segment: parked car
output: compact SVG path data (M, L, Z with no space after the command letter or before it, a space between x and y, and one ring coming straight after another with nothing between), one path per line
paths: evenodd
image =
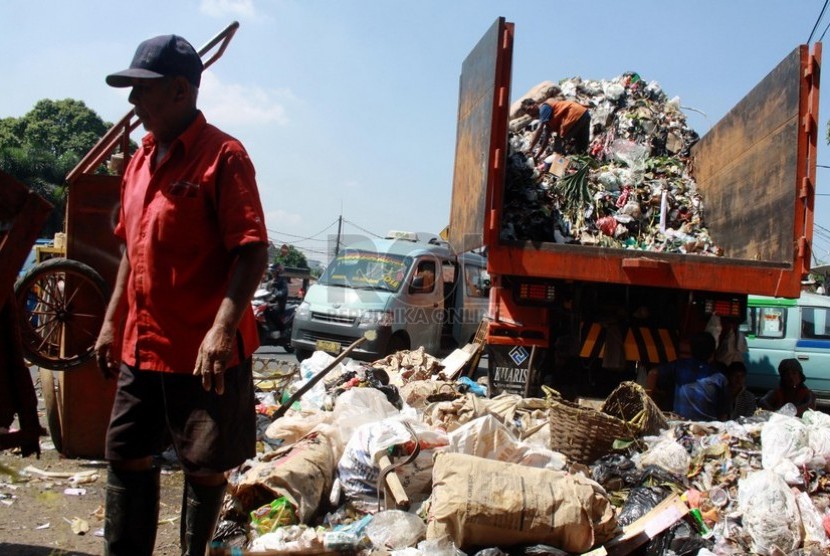
M359 241L344 248L329 265L316 284L311 287L296 312L292 340L299 361L320 350L336 354L369 331L375 331L375 337L350 353L355 359L373 361L400 350L416 349L422 345L428 354L440 356L470 342L488 308L489 280L485 257L474 253L454 254L446 243L435 237L420 237L414 233L391 233L386 239Z
M746 334L748 351L745 358L747 367L747 387L759 395L779 385L778 366L782 359L795 358L801 363L806 377L806 384L816 395L821 405L830 405L830 297L811 293L805 292L797 299L749 296L747 306L747 320L740 328Z

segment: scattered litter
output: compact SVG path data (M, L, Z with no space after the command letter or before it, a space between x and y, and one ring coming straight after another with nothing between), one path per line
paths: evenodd
M89 525L87 521L81 518L77 517L73 517L71 520L66 518L63 519L70 524L71 529L74 534L79 535L83 535L87 533L90 529Z
M80 484L97 480L98 476L98 470L91 470L75 472L57 472L45 471L30 465L22 470L23 473L36 476L41 478L62 479L67 479L71 482Z
M87 493L85 488L67 488L63 491L65 495L74 496L83 496Z
M15 469L3 463L0 463L0 474L4 475L8 475L12 481L16 482L20 480L20 476L19 472Z

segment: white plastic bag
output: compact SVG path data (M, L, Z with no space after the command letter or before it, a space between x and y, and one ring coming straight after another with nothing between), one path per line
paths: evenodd
M774 471L784 479L788 484L796 485L804 482L798 468L809 463L813 457L813 451L810 447L808 430L802 420L775 412L764 425L761 431L762 465L764 469Z
M400 413L389 401L384 393L374 388L351 388L336 398L331 421L338 428L342 445L347 445L355 430L366 423L378 422L390 417L396 416Z
M337 475L347 500L358 510L364 512L373 512L378 510L379 495L377 487L380 470L376 458L390 447L418 442L420 449L418 456L411 462L400 467L395 470L406 493L411 497L428 494L431 483L434 450L445 447L448 442L447 435L442 431L434 430L419 422L395 418L389 418L382 421L364 424L356 430L346 446L337 468ZM417 438L412 438L413 431Z
M534 446L519 440L505 425L492 415L485 415L467 423L449 433L449 444L447 448L448 452L460 453L495 460L525 465L531 467L561 470L567 465L567 458L562 454L549 449Z
M644 467L651 465L657 466L681 477L685 477L688 472L691 458L686 449L672 438L661 438L658 442L653 445L645 452L640 455L638 465Z
M618 139L611 144L610 149L616 159L626 164L633 172L641 172L645 170L645 163L649 153L649 148L634 142L623 139Z
M312 356L302 361L300 368L301 379L296 382L292 387L294 391L298 390L329 365L335 359L329 354L322 351L315 351ZM301 408L304 410L315 409L319 410L324 408L326 395L325 387L321 379L311 389L304 393L300 400ZM337 372L336 369L331 372Z
M413 547L420 541L424 539L426 531L426 525L420 517L411 513L399 510L385 510L377 513L367 527L366 534L375 549L387 549L398 550Z
M752 538L754 551L763 555L773 554L774 546L788 554L800 546L802 541L801 528L802 524L796 500L790 488L779 475L771 471L761 470L750 474L738 482L738 508L743 514L743 528Z
M825 413L807 409L802 416L802 421L807 426L809 441L809 446L812 450L815 458L818 458L824 462L830 461L830 415Z
M826 555L830 542L825 531L823 524L822 516L806 492L799 492L795 495L797 505L799 510L804 532L804 542L805 548L812 545L818 545Z

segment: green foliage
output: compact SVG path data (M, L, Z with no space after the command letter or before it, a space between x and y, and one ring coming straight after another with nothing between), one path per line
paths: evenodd
M37 102L33 109L22 118L24 128L22 134L26 142L48 151L59 157L68 152L74 152L79 158L92 148L109 127L95 112L91 110L81 101L70 99L55 101L45 99Z
M32 110L22 117L0 119L0 169L14 177L55 206L54 210L41 233L45 237L51 237L55 232L63 230L65 199L67 191L65 177L106 131L110 125L104 121L81 101L70 99L57 101L44 99L37 102Z
M294 247L289 245L287 254L283 257L278 251L276 256L274 258L274 262L282 264L284 266L289 266L303 268L308 268L308 263L305 255Z

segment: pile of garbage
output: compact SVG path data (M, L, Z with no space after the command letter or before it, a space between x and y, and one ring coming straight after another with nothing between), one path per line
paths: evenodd
M530 152L531 138L539 123L522 109L519 101L513 105L509 130L509 150L501 236L503 240L527 240L662 252L723 256L723 251L711 238L706 227L703 200L690 173L689 152L700 136L688 126L678 97L669 98L656 82L646 82L636 73L626 73L611 80L586 80L579 77L563 80L558 85L544 81L523 96L540 102L552 98L577 102L589 108L591 116L591 141L587 152L570 152L569 156L553 153L549 145L544 152Z
M830 415L808 411L799 419L791 406L736 421L703 423L674 420L646 405L612 412L612 394L601 407L574 404L581 422L626 421L614 438L601 438L603 428L574 426L552 411L555 403L565 403L553 391L547 400L504 393L489 399L485 380L441 376L440 365L422 353L402 352L375 365L343 359L280 418L261 428L261 452L232 473L212 553L449 555L562 554L717 554L826 554L830 549ZM291 393L334 363L330 355L317 351L300 365L299 379L282 393L260 392L261 400L290 399ZM607 441L605 453L587 460L575 447ZM617 390L645 393L636 383L623 383ZM574 443L574 429L587 436ZM275 414L261 403L261 415ZM426 365L433 374L425 378Z

